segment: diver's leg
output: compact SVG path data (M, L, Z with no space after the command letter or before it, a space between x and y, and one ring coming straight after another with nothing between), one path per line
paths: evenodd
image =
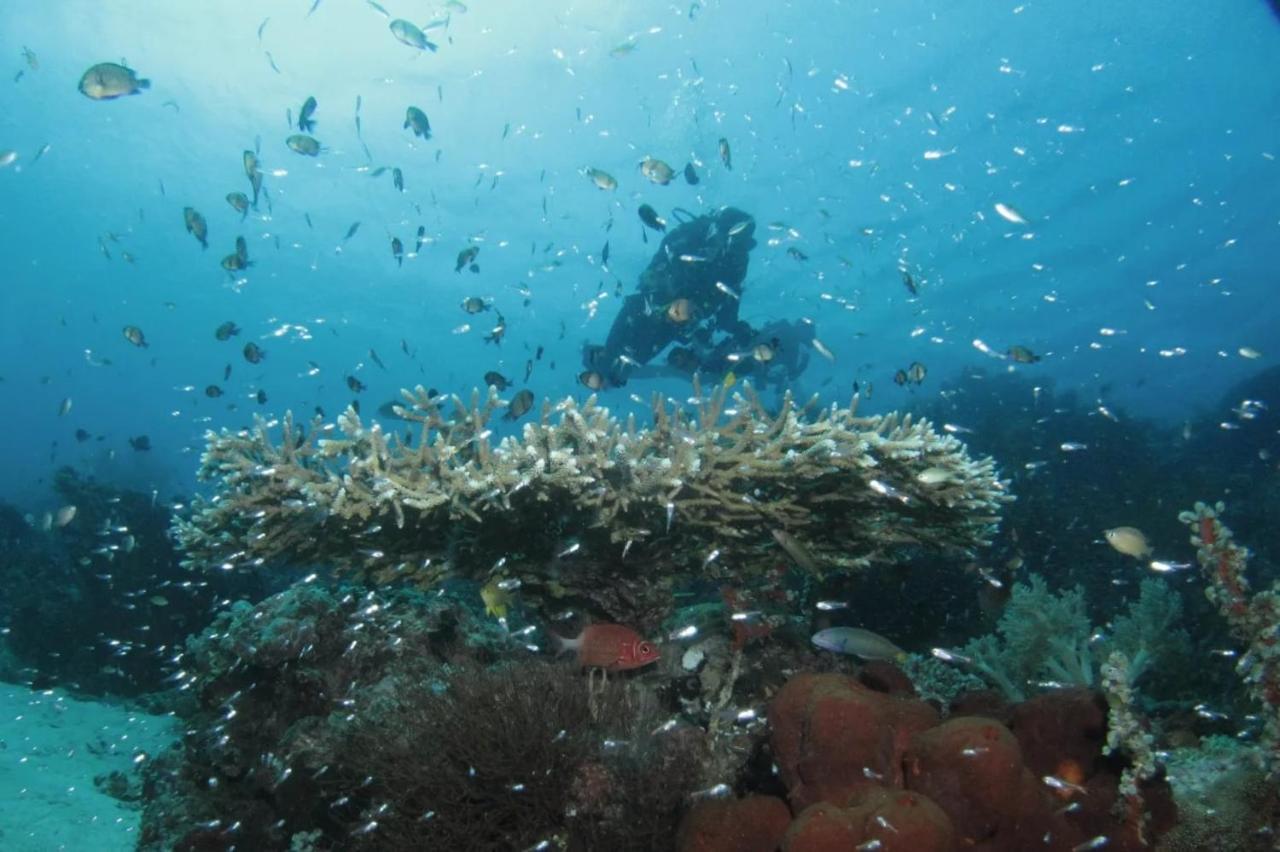
M621 310L615 319L603 349L599 353L596 368L614 384L622 384L630 371L630 365L623 361L621 355L645 365L676 337L676 328L665 320L661 307L646 306L644 295L634 294L625 299Z

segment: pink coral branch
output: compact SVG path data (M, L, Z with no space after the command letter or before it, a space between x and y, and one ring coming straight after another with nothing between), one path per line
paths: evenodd
M1191 542L1197 549L1197 556L1207 583L1206 594L1228 622L1234 635L1249 647L1237 666L1237 672L1245 682L1252 696L1263 706L1266 716L1264 732L1270 773L1280 776L1280 582L1266 590L1250 595L1250 585L1245 575L1249 554L1247 549L1234 542L1231 531L1220 522L1219 517L1226 507L1220 502L1213 507L1197 502L1193 511L1180 513L1179 519L1192 530Z

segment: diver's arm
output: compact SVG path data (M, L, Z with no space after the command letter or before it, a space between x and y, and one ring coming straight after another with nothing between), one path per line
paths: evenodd
M621 309L615 319L595 367L615 384L623 383L630 371L629 366L622 360L622 356L643 364L647 363L675 338L675 327L666 322L661 312L653 310L646 304L646 296L634 294L625 298Z
M716 329L732 338L734 345L738 347L746 347L756 335L756 330L748 323L738 318L739 304L737 300L726 297L714 315Z

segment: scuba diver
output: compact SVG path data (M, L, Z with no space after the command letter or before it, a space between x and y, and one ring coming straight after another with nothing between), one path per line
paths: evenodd
M764 391L772 384L778 392L783 390L805 370L809 363L809 350L816 335L813 324L805 320L772 320L757 330L753 330L745 347L738 346L739 339L730 338L703 354L691 353L697 360L696 364L677 347L668 357L668 364L676 360L685 366L684 375L691 375L696 368L711 375L723 376L732 373L735 380L750 377L757 390Z
M668 233L639 280L638 292L626 297L603 345L588 344L584 347L583 366L599 376L601 387L623 386L630 377L692 376L698 370L715 376L752 374L759 382L772 375L793 379L808 363L808 354L801 346L813 340L812 326L802 322L772 321L758 331L737 316L751 248L756 247L754 217L738 209L726 207L708 215L689 217ZM649 363L672 343L665 365Z

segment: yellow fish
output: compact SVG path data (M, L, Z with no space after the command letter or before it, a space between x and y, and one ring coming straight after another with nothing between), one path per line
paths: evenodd
M731 388L735 385L737 380L734 372L731 369L725 376L723 382L723 386L726 390Z
M499 619L506 619L508 607L511 601L510 594L499 587L497 579L491 579L480 591L480 596L485 605L486 615Z

